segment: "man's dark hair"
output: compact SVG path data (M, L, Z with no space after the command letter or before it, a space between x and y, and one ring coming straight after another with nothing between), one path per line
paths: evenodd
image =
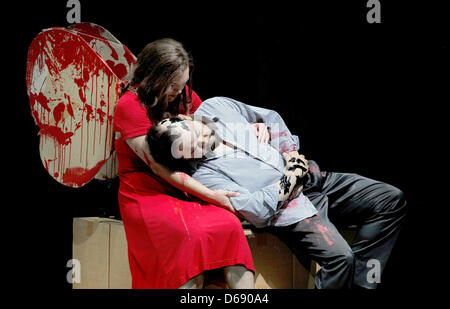
M157 163L161 164L174 171L180 171L192 175L195 171L196 163L199 159L192 159L174 158L172 154L172 144L176 139L181 137L181 135L176 133L170 129L162 129L159 124L166 120L162 120L151 127L147 134L147 141L151 155ZM168 119L173 123L183 121L183 118L172 118Z

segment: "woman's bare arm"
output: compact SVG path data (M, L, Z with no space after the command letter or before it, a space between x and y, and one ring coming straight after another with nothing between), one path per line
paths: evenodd
M233 212L235 212L233 207L228 197L238 196L240 193L223 190L211 190L185 173L181 172L173 171L155 161L150 153L146 139L146 135L139 136L125 140L129 146L151 169L155 174L162 178L175 187L187 193L197 197L209 203L212 203L218 206L226 208Z

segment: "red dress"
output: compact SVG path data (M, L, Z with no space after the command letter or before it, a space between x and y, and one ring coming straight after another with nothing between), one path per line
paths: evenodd
M128 91L120 99L116 107L114 118L114 131L119 132L120 138L116 136L115 147L118 159L120 184L118 196L120 210L127 237L129 263L132 276L132 288L177 288L193 277L207 270L239 264L254 271L252 256L240 222L231 212L213 205L203 205L187 199L181 192L153 174L151 170L131 149L126 142L126 139L146 134L152 124L148 118L145 108L135 94ZM201 103L200 98L192 91L193 100L191 112L195 111Z

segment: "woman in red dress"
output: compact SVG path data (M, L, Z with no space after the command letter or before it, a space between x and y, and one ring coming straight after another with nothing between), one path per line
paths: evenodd
M202 288L205 271L223 267L225 279L231 288L254 288L254 268L251 253L239 219L233 214L234 210L228 198L237 193L222 190L212 191L182 172L172 171L154 162L145 140L149 128L157 121L170 116L193 113L202 102L190 86L192 71L192 59L179 42L171 39L163 39L148 44L138 56L133 77L125 89L116 107L114 119L115 147L119 163L119 172L120 184L118 196L120 210L125 229L128 246L128 254L133 288Z

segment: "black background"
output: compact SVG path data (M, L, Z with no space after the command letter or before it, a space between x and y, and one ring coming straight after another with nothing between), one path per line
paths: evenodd
M444 253L439 237L443 206L431 199L443 193L436 178L445 172L440 160L446 140L444 104L448 104L449 73L448 69L449 49L447 12L442 6L405 1L381 1L381 24L368 24L366 20L366 1L240 2L209 2L195 5L186 1L157 4L153 1L81 1L81 20L97 23L107 29L136 55L149 42L166 36L180 40L195 58L194 89L203 100L213 96L227 96L249 104L277 110L283 117L293 133L300 137L301 148L306 157L317 161L323 170L356 173L392 184L403 190L409 203L409 216L382 280L381 290L433 290L437 285L434 276L440 269L434 254L440 256ZM8 68L3 92L9 94L3 124L14 123L6 127L8 147L1 148L8 161L6 172L8 186L5 208L14 212L7 218L12 227L7 230L13 234L9 261L19 261L21 266L13 267L18 286L69 291L71 287L66 281L66 263L71 257L72 218L80 216L119 215L116 198L117 180L107 183L94 181L79 190L65 187L49 177L40 160L38 130L31 116L25 85L25 68L28 47L34 37L43 29L55 26L67 26L65 1L10 4L4 15L14 16L13 22L4 23L8 30L3 42Z

